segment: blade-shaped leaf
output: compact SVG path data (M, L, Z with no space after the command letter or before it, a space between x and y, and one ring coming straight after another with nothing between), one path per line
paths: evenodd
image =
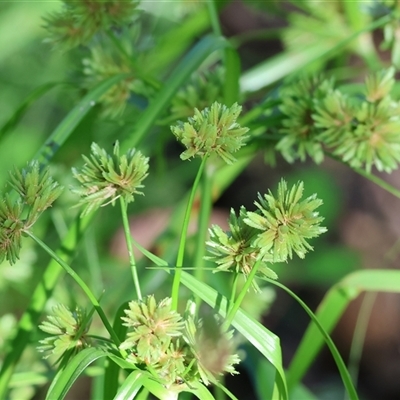
M64 369L57 374L52 383L46 396L46 400L62 400L78 377L83 373L88 366L96 360L102 357L106 357L107 353L103 350L94 348L88 348L83 350L70 360Z
M113 400L128 400L133 399L142 387L144 382L146 378L145 372L138 370L134 370L136 371L131 372L125 380L119 389ZM104 398L110 398L109 396Z
M376 291L400 293L400 271L379 269L381 270L364 270L355 272L348 275L329 290L320 304L317 310L316 315L320 323L327 332L331 332L350 302L358 296L362 291ZM289 390L293 390L300 381L306 372L320 350L324 341L322 336L315 324L311 323L307 329L299 346L292 360L287 374Z

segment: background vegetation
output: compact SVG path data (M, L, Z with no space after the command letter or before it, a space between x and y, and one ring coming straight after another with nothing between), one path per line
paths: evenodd
M81 154L89 154L92 141L111 151L114 141L137 147L150 159L150 173L145 183L145 196L138 196L129 209L133 237L165 260L175 259L186 197L200 164L197 159L187 162L178 158L183 149L170 130L170 126L193 115L194 107L202 109L217 101L231 106L235 101L243 106L239 124L249 127L250 142L234 156L239 160L229 168L219 166L210 189L213 202L211 220L228 230L229 209L243 206L254 211L258 193L274 192L282 176L292 185L299 180L304 182L306 197L316 192L324 204L318 209L329 232L312 242L315 252L273 266L280 282L296 293L313 310L318 308L319 321L332 336L348 365L360 399L398 398L400 389L397 377L400 367L398 350L400 326L398 303L398 243L399 178L396 170L399 159L398 85L399 47L397 36L400 11L396 1L346 2L279 1L261 2L152 2L143 0L124 28L111 20L111 29L84 38L83 43L61 40L62 31L51 28L55 14L62 10L63 2L0 2L0 153L0 187L4 188L10 169L24 167L30 159L49 160L53 177L67 188L74 185L71 168L82 166ZM5 261L0 266L0 346L3 363L19 346L22 353L12 364L3 364L2 381L4 397L16 399L44 398L55 372L51 361L42 359L35 347L46 335L36 327L57 303L91 309L85 295L68 275L60 274L54 290L41 299L42 305L32 304L32 294L42 282L49 256L29 238L24 238L20 259L14 266ZM66 190L35 226L35 234L71 260L74 269L99 297L108 316L114 317L119 306L134 297L122 230L119 206L101 209L83 235L64 242L79 210L70 206L78 199L70 190ZM290 398L338 399L344 396L343 382L329 351L325 350L318 356L323 338L315 326L304 335L311 318L285 291L267 284L258 295L249 291L242 307L279 338ZM279 360L272 364L244 340L239 346L240 376L226 376L226 386L240 399L271 399ZM164 272L137 254L143 292L162 298L170 294L170 280ZM79 382L71 389L70 398L101 398L101 364L95 364ZM364 143L365 132L354 127L375 125L382 127L384 147L352 148L354 143ZM229 295L225 274L205 274L203 280L222 294ZM15 337L27 308L39 321L29 326L29 335ZM101 334L106 334L100 320L95 318L92 326ZM378 105L376 110L362 112L362 102ZM197 244L195 236L187 240L189 256ZM201 205L195 202L194 219ZM183 297L190 297L193 287Z

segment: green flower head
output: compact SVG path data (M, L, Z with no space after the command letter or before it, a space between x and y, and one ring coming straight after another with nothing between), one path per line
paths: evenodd
M315 107L321 101L333 90L333 82L319 77L305 78L295 83L289 83L285 85L281 91L282 103L280 109L284 116L280 133L285 136L277 143L276 147L288 162L293 162L298 159L304 162L307 156L311 157L316 163L321 163L324 157L322 144L319 139L319 129L315 124L313 118Z
M269 253L261 254L260 249L252 245L257 236L260 231L243 222L247 215L246 209L243 206L240 210L239 217L237 217L235 211L231 209L229 221L229 226L230 230L227 232L223 231L219 226L213 225L210 230L210 239L207 243L207 248L210 255L205 258L209 260L213 261L218 265L214 272L227 271L238 273L243 273L245 279L249 275L256 262L261 261L259 268L259 273L269 278L276 279L277 277L276 273L266 266L266 262L272 261L272 257ZM253 287L258 290L257 283L253 280Z
M21 246L21 236L32 227L43 212L52 205L55 200L59 197L63 189L50 175L49 168L41 168L37 160L33 160L27 164L26 168L20 170L16 168L10 175L8 183L17 194L6 193L0 201L0 263L5 258L13 265L18 259Z
M54 315L47 317L47 321L45 321L38 327L43 331L52 335L43 340L40 341L41 346L37 347L40 352L46 352L50 353L44 357L46 358L51 354L61 356L67 351L73 349L74 352L78 352L83 349L90 346L90 340L85 336L88 330L90 325L87 320L86 314L82 309L78 308L72 313L69 308L61 304L59 304L53 308ZM88 324L84 326L85 322Z
M222 101L223 97L223 90L222 92L225 72L221 65L215 68L201 73L197 72L193 75L187 85L178 91L171 103L171 118L178 119L191 117L195 108L200 109L204 109L210 104L216 101Z
M262 255L270 254L275 262L281 262L293 257L293 252L297 254L300 258L304 258L306 252L313 249L307 240L318 236L327 230L319 225L323 218L315 211L323 202L314 195L300 202L303 192L303 182L296 183L289 191L285 181L281 180L278 187L278 194L275 198L270 191L263 196L259 195L259 202L255 203L259 210L258 212L247 212L247 217L243 220L247 225L261 231L254 240L253 245L260 249Z
M74 177L80 182L81 187L72 189L73 192L81 196L81 200L79 204L85 206L82 216L102 206L110 203L114 204L119 197L123 197L127 203L134 201L134 195L143 193L137 189L141 189L144 186L140 183L148 176L147 172L149 167L148 163L149 159L134 149L129 149L125 155L120 156L119 145L118 140L114 146L113 156L109 154L95 143L92 144L90 158L83 156L86 163L80 170L74 168L72 169Z
M49 15L45 18L46 28L50 35L48 41L67 49L89 42L96 33L101 30L106 30L115 27L127 25L132 21L137 12L138 0L112 0L108 1L88 0L63 0L63 10Z
M194 361L190 374L192 379L200 378L205 385L216 382L224 373L237 374L234 365L241 363L238 355L234 353L233 336L233 332L224 332L221 326L214 315L207 315L196 324L192 317L188 317L186 321L184 337L188 344L190 349L191 356Z
M242 108L236 103L230 107L214 102L210 108L205 108L202 112L195 108L195 114L184 123L180 121L175 126L171 126L171 130L176 137L187 149L181 155L181 159L186 160L192 157L198 156L202 157L215 154L222 158L228 164L232 164L235 160L233 154L243 146L246 138L245 133L248 132L248 128L242 128L236 121L240 113Z
M126 317L122 317L124 324L133 330L129 332L125 341L121 343L120 348L131 351L130 361L147 365L156 365L163 359L170 346L172 338L182 335L183 326L182 317L176 312L171 309L171 298L166 298L158 303L152 295L141 301L133 301L129 303L129 309L125 311Z

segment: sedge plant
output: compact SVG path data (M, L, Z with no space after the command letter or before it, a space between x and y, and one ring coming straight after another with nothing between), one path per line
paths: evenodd
M396 77L399 43L395 34L400 19L400 9L395 1L380 1L365 10L348 2L331 2L326 8L310 1L294 2L302 10L289 12L288 26L279 32L255 32L255 36L280 36L286 52L241 73L239 46L250 39L244 35L229 40L223 36L219 20L220 2L197 3L173 2L174 18L166 22L147 2L114 0L105 2L64 0L59 10L45 15L46 43L61 52L73 51L83 59L74 84L85 95L44 141L33 160L11 170L0 200L0 260L18 269L24 261L24 248L37 246L41 266L45 257L50 259L48 266L38 271L27 308L8 339L0 375L0 399L16 398L23 378L17 371L27 369L25 349L32 349L41 368L30 376L33 393L46 383L47 399L63 399L81 375L92 376L92 398L117 399L238 399L224 377L228 373L238 380L243 369L254 374L254 387L259 399L289 399L306 393L300 382L324 341L330 349L349 398L358 399L356 387L330 334L347 304L363 290L400 291L399 271L371 271L350 275L330 288L316 314L280 280L279 273L313 250L313 240L327 231L318 193L306 195L308 182L280 179L276 189L264 188L254 197L252 209L243 205L231 208L225 226L209 223L213 204L260 152L272 168L278 158L290 164L307 161L319 165L329 156L400 198L400 192L373 172L392 173L400 161L400 107ZM266 291L274 286L292 295L312 320L287 370L283 368L280 338L259 321L267 306L249 307L245 303L263 304ZM130 215L148 202L161 203L166 192L155 190L158 173L170 188L185 187L153 252L140 245L141 234L131 232ZM122 227L128 262L111 259L95 236L84 263L78 249L90 236L90 226L100 227L109 218ZM365 63L363 84L349 85L353 75L329 68L347 59L344 55L355 55ZM57 173L56 152L68 147L68 138L75 139L83 160L69 159L70 172ZM0 138L11 132L33 100L54 86L50 84L34 93L0 130ZM377 29L385 30L381 47L391 52L390 62L383 62L372 40ZM260 13L272 12L279 4L254 4ZM257 367L246 361L251 349L257 350ZM94 135L84 132L84 121L91 121ZM96 289L87 273L96 270ZM61 282L76 289L66 293ZM266 370L265 382L258 376Z

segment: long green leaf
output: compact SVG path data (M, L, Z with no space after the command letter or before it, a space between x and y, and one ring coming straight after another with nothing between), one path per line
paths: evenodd
M335 326L350 302L356 298L362 291L376 291L400 293L400 271L383 270L368 270L358 271L348 275L329 290L317 309L316 316L327 333L331 332ZM292 391L301 380L323 345L323 338L317 327L312 322L307 329L299 346L292 360L287 374L289 391Z
M139 370L134 370L136 371L131 372L128 376L124 381L114 398L114 400L128 400L133 399L142 387L146 377L144 372ZM106 397L105 395L104 399L111 399L111 397Z
M203 384L198 381L194 382L191 382L190 386L192 387L185 390L185 391L189 392L196 396L198 399L203 400L215 400L214 396L211 393L204 384Z
M69 361L65 368L57 374L50 387L45 400L62 400L78 377L82 374L89 365L99 358L106 357L107 353L100 349L92 348L85 348Z
M109 362L104 375L104 386L103 397L107 399L111 399L116 395L118 388L118 378L120 369L118 364L113 362ZM128 308L128 303L124 302L118 309L114 319L113 328L115 332L121 341L122 342L125 338L128 327L123 324L121 317L125 315L124 310Z
M269 279L265 279L274 285L279 287L284 290L293 298L297 301L306 312L309 316L315 325L318 329L329 348L338 368L343 382L345 386L348 393L350 399L357 400L358 396L351 379L350 375L342 358L333 341L329 335L323 327L318 319L306 304L295 294L289 289L280 283Z
M318 59L326 59L341 50L355 39L365 32L372 31L384 25L390 21L391 16L384 16L362 29L350 35L345 39L333 44L329 48L324 41L310 46L300 48L290 52L279 54L247 71L241 77L240 83L242 91L256 91L273 83L294 72L299 71L307 65Z

